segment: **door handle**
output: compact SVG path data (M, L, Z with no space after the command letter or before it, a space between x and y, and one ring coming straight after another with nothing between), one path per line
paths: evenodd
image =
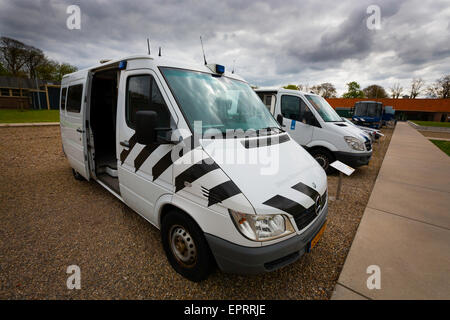
M77 128L76 131L80 133L84 133L84 130L80 129L82 128Z
M122 146L128 148L130 147L129 142L128 140L123 140L125 141L121 141L120 144Z

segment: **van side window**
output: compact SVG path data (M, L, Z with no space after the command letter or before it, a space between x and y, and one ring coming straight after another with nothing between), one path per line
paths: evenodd
M65 109L66 105L66 96L67 88L63 88L62 90L61 97L60 109L63 110Z
M69 112L79 113L81 108L82 96L83 86L84 85L80 84L79 85L69 86L68 90L67 99L66 110Z
M286 95L281 96L281 112L283 117L291 119L298 121L302 121L305 122L305 115L311 115L311 112L305 102L301 98L294 96Z
M128 77L127 82L126 113L126 122L130 128L135 128L136 114L137 111L147 110L156 112L158 116L158 127L170 127L170 114L165 102L154 78L150 75L139 75L137 76L132 76Z

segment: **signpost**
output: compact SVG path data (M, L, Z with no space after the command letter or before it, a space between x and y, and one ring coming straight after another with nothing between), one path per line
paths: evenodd
M334 162L330 164L330 166L339 171L339 177L337 190L336 195L336 200L339 200L340 196L340 193L342 185L343 174L345 174L348 176L350 176L355 170L355 169L339 161L334 161Z

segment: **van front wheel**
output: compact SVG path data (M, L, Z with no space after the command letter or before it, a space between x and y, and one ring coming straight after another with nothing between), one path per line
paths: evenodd
M330 165L333 161L334 163L334 158L332 154L328 151L323 149L315 149L310 152L311 154L322 167L325 171L328 174L332 173L333 169Z
M214 262L208 245L201 230L194 221L184 214L176 210L172 210L163 217L161 229L161 234L163 246L169 262L176 271L184 277L192 281L197 282L201 281L207 278L214 266Z

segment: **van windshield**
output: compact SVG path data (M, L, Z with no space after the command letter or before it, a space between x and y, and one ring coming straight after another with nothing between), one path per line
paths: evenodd
M305 95L307 99L319 114L325 122L342 122L342 120L338 114L336 112L328 103L323 97L310 95Z
M279 128L278 124L259 98L249 85L241 81L235 80L222 76L218 76L207 73L164 67L160 67L161 70L170 88L192 129L194 128L194 121L201 121L202 134L209 129L217 129L224 133L230 130L262 130L268 128Z
M369 104L368 109L368 116L371 117L380 117L381 109L381 107L377 104Z

